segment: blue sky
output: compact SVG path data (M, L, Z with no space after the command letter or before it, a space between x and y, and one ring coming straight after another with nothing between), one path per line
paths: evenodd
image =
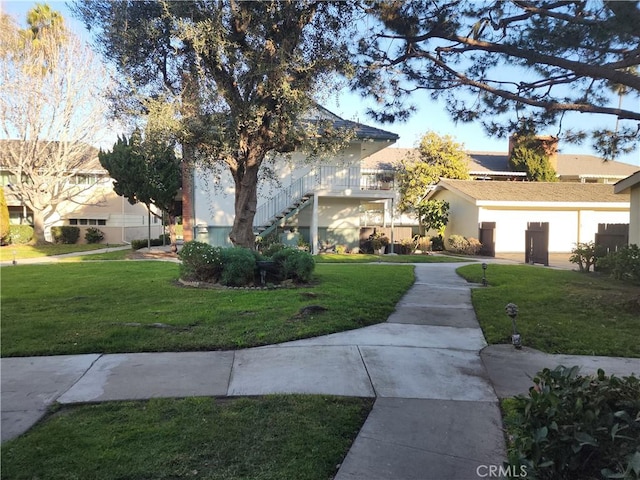
M470 124L455 124L451 120L442 104L432 100L425 94L416 96L413 101L418 107L417 111L406 123L386 124L379 124L366 116L367 103L358 95L346 91L327 100L323 105L336 114L346 119L353 120L396 133L401 137L394 146L407 148L415 146L426 131L432 130L441 135L451 135L469 151L483 151L504 152L507 148L507 139L487 137L480 125ZM565 129L575 125L584 128L614 128L615 118L601 115L569 113L562 124ZM16 0L10 1L0 0L1 10L22 21L27 11L37 3L30 0ZM45 2L62 13L71 29L85 38L89 35L81 23L72 18L65 3L60 1ZM561 153L595 154L586 141L583 145L560 144ZM617 160L640 166L640 148L634 152ZM628 96L623 106L638 109L639 98ZM557 133L557 128L552 128L545 132L540 133L553 134Z

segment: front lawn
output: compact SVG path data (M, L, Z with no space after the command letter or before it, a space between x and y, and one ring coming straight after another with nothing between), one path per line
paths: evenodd
M524 345L549 353L635 357L640 357L640 290L635 286L596 273L584 274L574 271L555 270L541 267L524 265L516 266L492 264L487 268L486 275L489 286L474 289L472 293L473 305L488 344L511 343L511 319L505 314L505 306L509 303L515 303L518 307L517 323ZM481 264L464 266L456 271L470 281L480 283L482 276Z
M85 479L104 480L127 479L175 479L179 478L222 479L326 480L333 477L372 407L373 399L344 398L300 395L279 395L259 398L221 399L208 398L162 399L139 402L115 402L64 408L53 414L24 435L3 445L1 453L2 479Z
M474 257L468 257L452 256L444 254L416 255L385 255L363 254L322 254L314 256L316 263L372 263L376 262L387 263L443 263L466 262L473 262L477 261Z
M116 245L96 244L48 244L46 245L8 245L0 247L0 261L4 262L8 261L26 259L65 254L76 252L82 252L103 249L110 247L114 247Z
M169 351L186 351L232 349L277 343L357 328L386 321L396 304L413 282L413 267L409 265L317 265L312 286L266 290L200 289L181 286L178 282L179 264L164 262L110 261L8 266L2 268L2 320L2 356Z

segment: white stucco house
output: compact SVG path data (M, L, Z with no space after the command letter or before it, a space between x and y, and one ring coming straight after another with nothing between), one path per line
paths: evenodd
M630 197L630 213L629 236L629 244L634 244L640 246L640 171L637 172L624 179L617 182L614 186L614 192L617 194L622 196L627 195Z
M534 224L545 224L548 230L548 251L554 253L569 253L576 243L593 241L600 225L607 224L628 224L630 217L630 195L625 193L615 194L613 185L601 183L585 183L454 180L442 179L428 195L428 199L447 201L450 205L449 220L446 230L446 237L456 234L467 237L480 238L480 227L488 225L494 230L493 239L495 253L525 253L528 247L525 238L525 232Z
M278 230L293 228L310 245L312 253L317 253L323 243L341 244L351 248L359 247L361 228L369 224L381 225L391 221L390 214L396 193L381 177L362 171L362 160L376 152L393 144L399 137L394 133L342 119L328 111L319 109L325 119L332 120L336 128L346 127L355 130L355 137L339 156L309 162L304 153L296 152L288 158L284 156L275 158L270 166L278 175L277 182L262 181L258 191L258 205L254 223L254 232L258 235L265 236ZM219 179L206 170L196 169L188 173L192 177L183 183L183 217L190 220L193 230L193 239L217 246L232 246L228 236L234 221L234 190L232 178L227 170L221 171Z

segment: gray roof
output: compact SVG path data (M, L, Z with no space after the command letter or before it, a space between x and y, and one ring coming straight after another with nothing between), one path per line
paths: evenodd
M443 179L438 184L435 190L428 197L436 195L438 190L446 189L463 195L477 201L514 202L554 202L577 203L618 203L629 202L629 195L614 193L614 186L610 184L594 183L534 182L484 181Z
M593 155L571 154L558 154L557 165L557 173L562 177L595 177L624 178L639 170L640 166L614 161L606 161ZM505 152L482 152L473 151L467 152L469 156L469 171L476 173L509 172L508 157ZM417 148L395 148L391 147L382 150L370 156L363 161L362 167L370 169L390 169L397 168L403 158L409 155L417 155Z

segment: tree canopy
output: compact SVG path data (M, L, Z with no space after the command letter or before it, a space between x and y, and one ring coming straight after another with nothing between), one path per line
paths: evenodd
M99 152L100 163L107 170L114 181L114 191L118 194L124 196L132 204L139 202L144 203L149 209L152 204L169 214L169 227L172 246L175 250L176 241L175 234L176 197L181 186L181 172L180 163L175 154L174 145L154 138L143 140L140 130L135 130L129 139L125 137L119 138L110 152Z
M558 177L550 162L550 154L548 150L545 146L545 140L530 134L522 133L514 136L514 144L509 156L509 166L513 171L526 172L528 181L553 182L558 181Z
M380 108L371 112L378 120L389 121L405 118L411 113L410 94L418 90L427 90L434 99L443 98L454 121L481 122L489 134L505 136L519 130L524 122L534 132L552 124L569 141L582 141L589 133L580 129L563 131L562 120L567 112L609 115L620 120L620 128L599 128L590 132L595 149L608 159L637 147L640 128L640 102L632 102L631 108L624 108L612 98L611 88L637 98L640 93L640 79L636 68L640 61L640 9L637 1L552 2L455 0L444 2L417 0L406 2L391 0L369 0L369 12L380 20L360 38L360 50L364 57L357 78L357 87L378 100Z
M257 187L272 155L303 148L318 151L336 144L325 142L338 134L327 124L300 121L314 108L314 96L338 77L351 74L350 35L354 6L348 2L327 2L318 0L189 2L152 1L124 2L83 0L74 9L90 30L96 31L96 44L106 58L117 66L122 80L114 96L116 113L148 113L149 101L173 106L173 111L164 116L183 148L183 161L195 162L215 168L221 165L230 173L235 185L235 218L230 237L234 244L249 247L254 246L253 221L257 205Z
M402 159L398 177L400 200L398 206L401 211L408 212L413 211L417 213L432 185L436 184L441 177L455 179L469 179L468 157L462 144L458 143L449 135L441 136L431 131L426 133L422 138L416 154L412 154Z
M0 150L2 170L8 173L13 180L7 193L33 211L34 235L37 242L45 242L45 231L52 222L59 204L71 198L78 202L80 192L89 188L69 180L79 173L95 169L96 151L93 145L97 143L106 123L104 106L100 99L106 76L99 62L95 61L91 50L66 28L62 16L48 7L40 5L27 13L27 28L21 29L10 16L0 14L0 127L3 144Z

